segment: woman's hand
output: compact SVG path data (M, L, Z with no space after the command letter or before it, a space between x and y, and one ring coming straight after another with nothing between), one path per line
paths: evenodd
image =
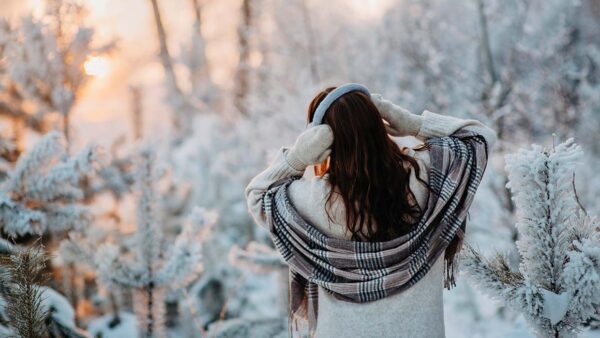
M390 101L385 99L379 94L371 94L371 99L383 118L388 123L386 126L386 131L393 136L415 136L418 134L421 124L421 116L412 113L408 110L395 104Z
M292 148L287 151L286 155L286 159L289 165L296 170L303 171L307 166L320 163L324 161L329 156L331 152L330 148L333 142L333 133L329 125L323 124L308 129L300 134Z

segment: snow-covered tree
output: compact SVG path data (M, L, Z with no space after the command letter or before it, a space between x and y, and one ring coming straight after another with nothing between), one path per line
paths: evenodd
M215 214L201 209L194 210L173 243L163 234L163 225L157 221L155 182L160 175L155 167L154 151L150 148L141 151L137 171L137 188L138 192L137 209L137 229L131 238L127 239L127 246L123 246L124 252L116 245L108 243L101 245L95 257L95 261L100 280L104 285L132 289L134 298L134 310L139 321L142 334L147 337L155 337L164 335L164 309L166 292L185 287L202 272L202 242L216 220Z
M58 250L60 259L56 262L77 270L75 278L85 276L89 279L90 283L74 282L68 289L73 294L79 295L72 300L89 305L91 309L103 312L108 310L114 317L114 321L118 323L121 319L121 310L130 310L131 298L127 290L111 288L105 288L100 284L94 282L98 274L97 268L94 257L98 249L103 243L110 242L119 246L119 250L127 250L130 241L120 241L124 227L128 227L129 221L129 204L131 200L130 187L135 179L134 166L135 155L129 157L127 152L117 152L120 143L114 143L111 149L112 159L98 171L97 175L86 181L86 194L99 197L87 201L93 204L105 197L101 192L108 192L112 197L107 202L111 200L102 211L96 209L93 223L84 228L69 232L67 239L62 241ZM173 181L171 175L163 175L159 183L156 205L156 223L163 224L161 231L167 240L174 239L186 219L188 211L190 185ZM180 294L179 292L169 292L169 300L176 305ZM98 296L97 298L89 297L90 292Z
M86 207L81 204L84 194L81 185L83 179L94 171L101 158L98 148L91 146L86 147L76 155L69 157L66 148L66 141L60 132L51 132L38 141L32 149L20 156L13 170L8 173L8 177L0 185L0 227L5 234L12 237L34 234L40 235L48 231L62 231L85 227L91 221L91 215Z
M83 64L92 53L100 53L112 48L112 44L93 49L91 44L94 30L83 24L84 9L81 5L69 0L47 0L44 14L40 19L30 15L22 18L20 24L12 24L6 21L0 22L0 52L6 64L0 71L0 114L17 121L15 128L26 126L40 132L45 132L55 127L56 118L51 118L57 114L61 117L62 126L66 139L70 139L69 122L70 113L79 96L81 88L88 78L84 71Z
M600 224L597 219L586 215L579 205L574 188L574 168L583 155L580 147L571 139L550 149L535 145L530 149L523 149L506 157L510 188L516 205L518 221L516 226L520 236L517 245L520 255L519 269L514 269L502 254L498 254L492 259L485 258L476 249L468 248L464 260L464 268L482 288L522 314L539 337L574 337L585 322L593 316L600 301Z
M0 228L5 236L17 238L29 235L42 235L48 233L57 233L61 234L74 229L82 230L90 224L93 217L88 206L84 205L85 195L84 183L98 168L102 157L99 148L92 146L88 146L74 156L69 156L65 137L59 132L55 131L47 134L35 144L33 148L20 156L14 167L8 174L7 178L0 183ZM66 284L62 290L74 293L75 289L70 282L74 275L74 266L70 266L69 271L63 270ZM73 294L68 295L74 300Z

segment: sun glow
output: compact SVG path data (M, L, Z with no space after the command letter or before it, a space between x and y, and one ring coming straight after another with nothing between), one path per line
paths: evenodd
M86 74L91 76L100 77L107 75L110 70L110 62L108 58L100 56L93 56L88 58L84 64L84 69Z
M386 13L387 10L394 5L394 2L390 0L353 0L349 2L349 3L354 10L361 18L366 19L375 19L379 18Z

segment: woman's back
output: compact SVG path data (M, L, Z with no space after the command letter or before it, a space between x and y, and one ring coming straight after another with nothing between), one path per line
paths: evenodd
M337 299L322 288L319 288L318 306L319 308L316 332L316 337L444 337L443 301L442 297L443 281L443 257L440 257L426 276L415 285L402 293L368 303L352 303ZM320 177L309 177L295 182L290 186L289 195L292 202L301 216L325 234L333 238L350 239L350 234L344 224L345 216L344 206L338 199L329 206L333 222L329 222L325 201L331 189L326 176ZM409 186L421 208L425 208L428 192L424 185L415 178L413 170L410 177ZM427 175L429 160L427 150L416 152L407 148L406 153L414 157L421 168L421 176L427 183Z

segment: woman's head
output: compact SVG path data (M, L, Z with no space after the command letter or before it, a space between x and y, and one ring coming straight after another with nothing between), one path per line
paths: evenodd
M328 173L332 189L328 199L329 204L336 198L342 198L346 211L346 224L354 240L383 241L406 234L419 216L420 210L408 185L411 167L415 170L415 174L419 177L419 167L413 158L403 154L393 140L387 135L382 117L368 95L358 91L353 91L342 96L331 104L322 121L331 127L334 138L329 162L322 164L318 174ZM313 116L318 105L335 87L330 87L316 95L310 103L308 111L308 122L312 121Z

